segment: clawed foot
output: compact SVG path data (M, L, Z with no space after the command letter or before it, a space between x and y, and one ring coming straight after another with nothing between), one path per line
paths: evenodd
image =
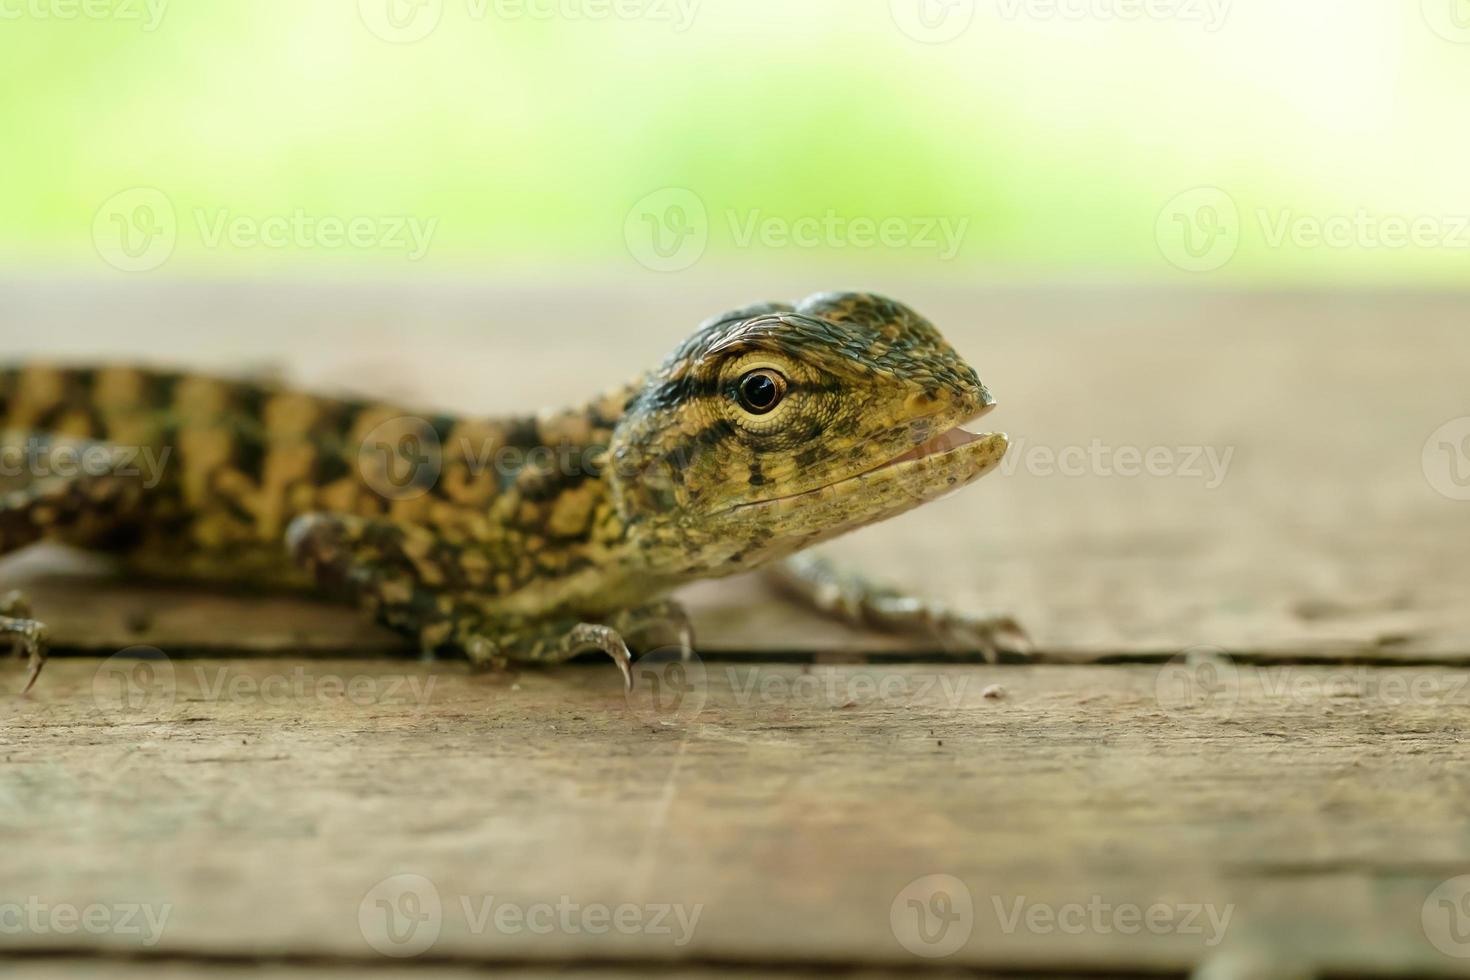
M12 652L17 656L24 654L27 659L28 671L26 681L19 695L25 696L35 684L47 658L49 636L45 624L31 618L31 606L26 596L17 590L0 596L0 636L8 635L12 637Z
M610 627L599 624L582 623L573 628L567 636L566 642L574 654L590 649L600 649L611 657L623 676L625 690L631 691L633 687L633 677L631 669L632 657L626 644L619 633Z
M1033 649L1029 636L1013 616L1002 614L980 614L955 611L939 604L931 604L925 610L923 617L929 629L947 650L968 650L979 649L987 661L996 662L1004 655L1028 657Z
M627 691L633 688L632 658L627 646L618 632L609 626L590 623L578 623L569 627L552 627L537 635L518 634L501 637L498 641L482 635L473 637L465 646L466 655L477 666L489 669L504 669L511 663L562 663L581 653L591 650L601 650L611 658L620 670Z
M781 590L824 613L851 624L934 639L948 651L979 651L988 661L995 662L1004 654L1020 657L1028 656L1032 648L1029 638L1017 621L1009 615L954 611L943 604L903 594L897 590L870 582L860 575L840 570L817 555L799 554L772 568L772 575Z

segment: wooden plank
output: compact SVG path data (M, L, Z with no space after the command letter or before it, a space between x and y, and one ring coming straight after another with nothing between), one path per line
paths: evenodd
M992 420L1015 437L1007 469L961 494L837 542L829 550L851 563L967 606L1013 610L1026 622L1046 659L1083 662L1120 654L1165 657L1201 643L1263 658L1470 661L1470 563L1462 559L1470 459L1456 460L1450 422L1470 415L1462 375L1470 354L1466 299L1452 295L1162 292L1139 290L974 290L879 282L927 312L978 368L1002 401ZM236 371L267 366L319 386L365 388L469 411L515 410L576 400L656 361L702 316L760 295L802 295L814 284L683 284L663 290L395 284L187 284L139 282L113 284L11 283L0 294L0 347L13 353L143 357ZM6 582L32 588L62 647L107 652L143 641L170 650L381 650L395 642L343 612L299 604L222 601L76 576L49 561L4 568ZM784 608L753 582L721 582L689 591L704 648L711 651L912 650L916 645L858 634ZM1124 475L1145 466L1152 450L1157 474Z
M223 980L257 980L263 973L262 965L251 962L203 962L199 960L161 961L156 958L135 962L113 958L100 959L64 956L46 960L10 960L0 957L0 966L24 967L27 980L92 980L104 967L109 980L192 980L198 976ZM529 964L511 967L496 965L493 975L499 980L638 980L655 975L661 980L727 980L736 971L724 966L707 967L657 964L630 966L607 965L576 967ZM411 966L374 965L371 975L377 980L479 980L487 975L483 966L460 964L427 964L416 962ZM314 961L307 963L273 961L265 966L272 980L356 980L363 975L363 964ZM759 974L786 980L824 980L833 974L829 969L762 967ZM940 969L924 972L931 979L1004 980L1009 975ZM891 971L859 969L842 973L849 980L880 980L893 975ZM1025 980L1043 980L1033 973L1028 973Z
M1456 888L1470 867L1470 789L1463 749L1470 717L1465 671L1437 666L1390 668L1205 664L1187 673L1150 667L698 665L645 678L631 702L603 667L476 677L455 666L382 661L66 659L30 702L6 701L0 739L0 807L10 849L0 873L0 903L144 908L167 918L157 938L108 929L65 933L44 912L37 927L0 930L0 948L12 956L51 957L87 948L127 955L368 963L416 949L435 963L755 964L1118 971L1237 970L1256 962L1359 974L1470 974ZM628 905L628 933L593 934L607 922L586 910ZM578 910L543 934L539 910L574 903ZM389 908L401 911L399 945L385 931ZM926 943L911 898L933 913ZM682 920L651 921L662 906L682 909Z

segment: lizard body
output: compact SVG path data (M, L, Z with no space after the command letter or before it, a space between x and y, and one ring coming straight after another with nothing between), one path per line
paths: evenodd
M47 537L115 554L140 575L320 591L355 600L429 650L453 646L480 662L562 660L586 648L603 648L629 674L625 635L672 628L686 650L691 640L682 612L665 596L682 583L762 566L847 530L887 518L969 483L994 467L1007 447L1001 434L973 435L958 427L994 404L975 373L922 317L901 304L868 294L828 293L792 305L764 304L710 318L650 374L573 409L494 420L411 413L399 405L323 397L272 385L118 366L79 368L35 364L0 372L0 417L6 434L0 464L0 554ZM818 604L856 619L893 625L944 620L809 564L803 567ZM32 652L32 680L44 653L44 630L18 601L0 624ZM982 640L1010 621L969 618Z

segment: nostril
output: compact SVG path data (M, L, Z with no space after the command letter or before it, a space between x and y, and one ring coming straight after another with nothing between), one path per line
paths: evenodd
M926 390L915 392L909 395L905 401L905 410L911 414L923 414L931 411L940 405L940 400L934 392Z

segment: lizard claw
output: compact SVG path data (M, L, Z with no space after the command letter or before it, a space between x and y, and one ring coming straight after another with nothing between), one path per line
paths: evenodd
M600 649L611 657L622 674L626 691L632 691L634 684L631 667L632 658L628 648L618 631L605 625L586 623L582 623L573 628L564 641L566 651L573 652L577 650Z
M24 697L29 693L39 676L46 660L45 654L37 647L32 646L28 660L28 667L27 678L19 696Z
M623 676L625 692L631 692L634 688L634 682L631 670L631 664L629 660L625 659L621 659L614 657L615 661Z
M1033 645L1027 633L1013 616L1002 614L983 614L960 612L941 607L932 613L932 628L947 648L954 650L979 649L987 661L997 662L1003 653L1025 658L1033 651Z

